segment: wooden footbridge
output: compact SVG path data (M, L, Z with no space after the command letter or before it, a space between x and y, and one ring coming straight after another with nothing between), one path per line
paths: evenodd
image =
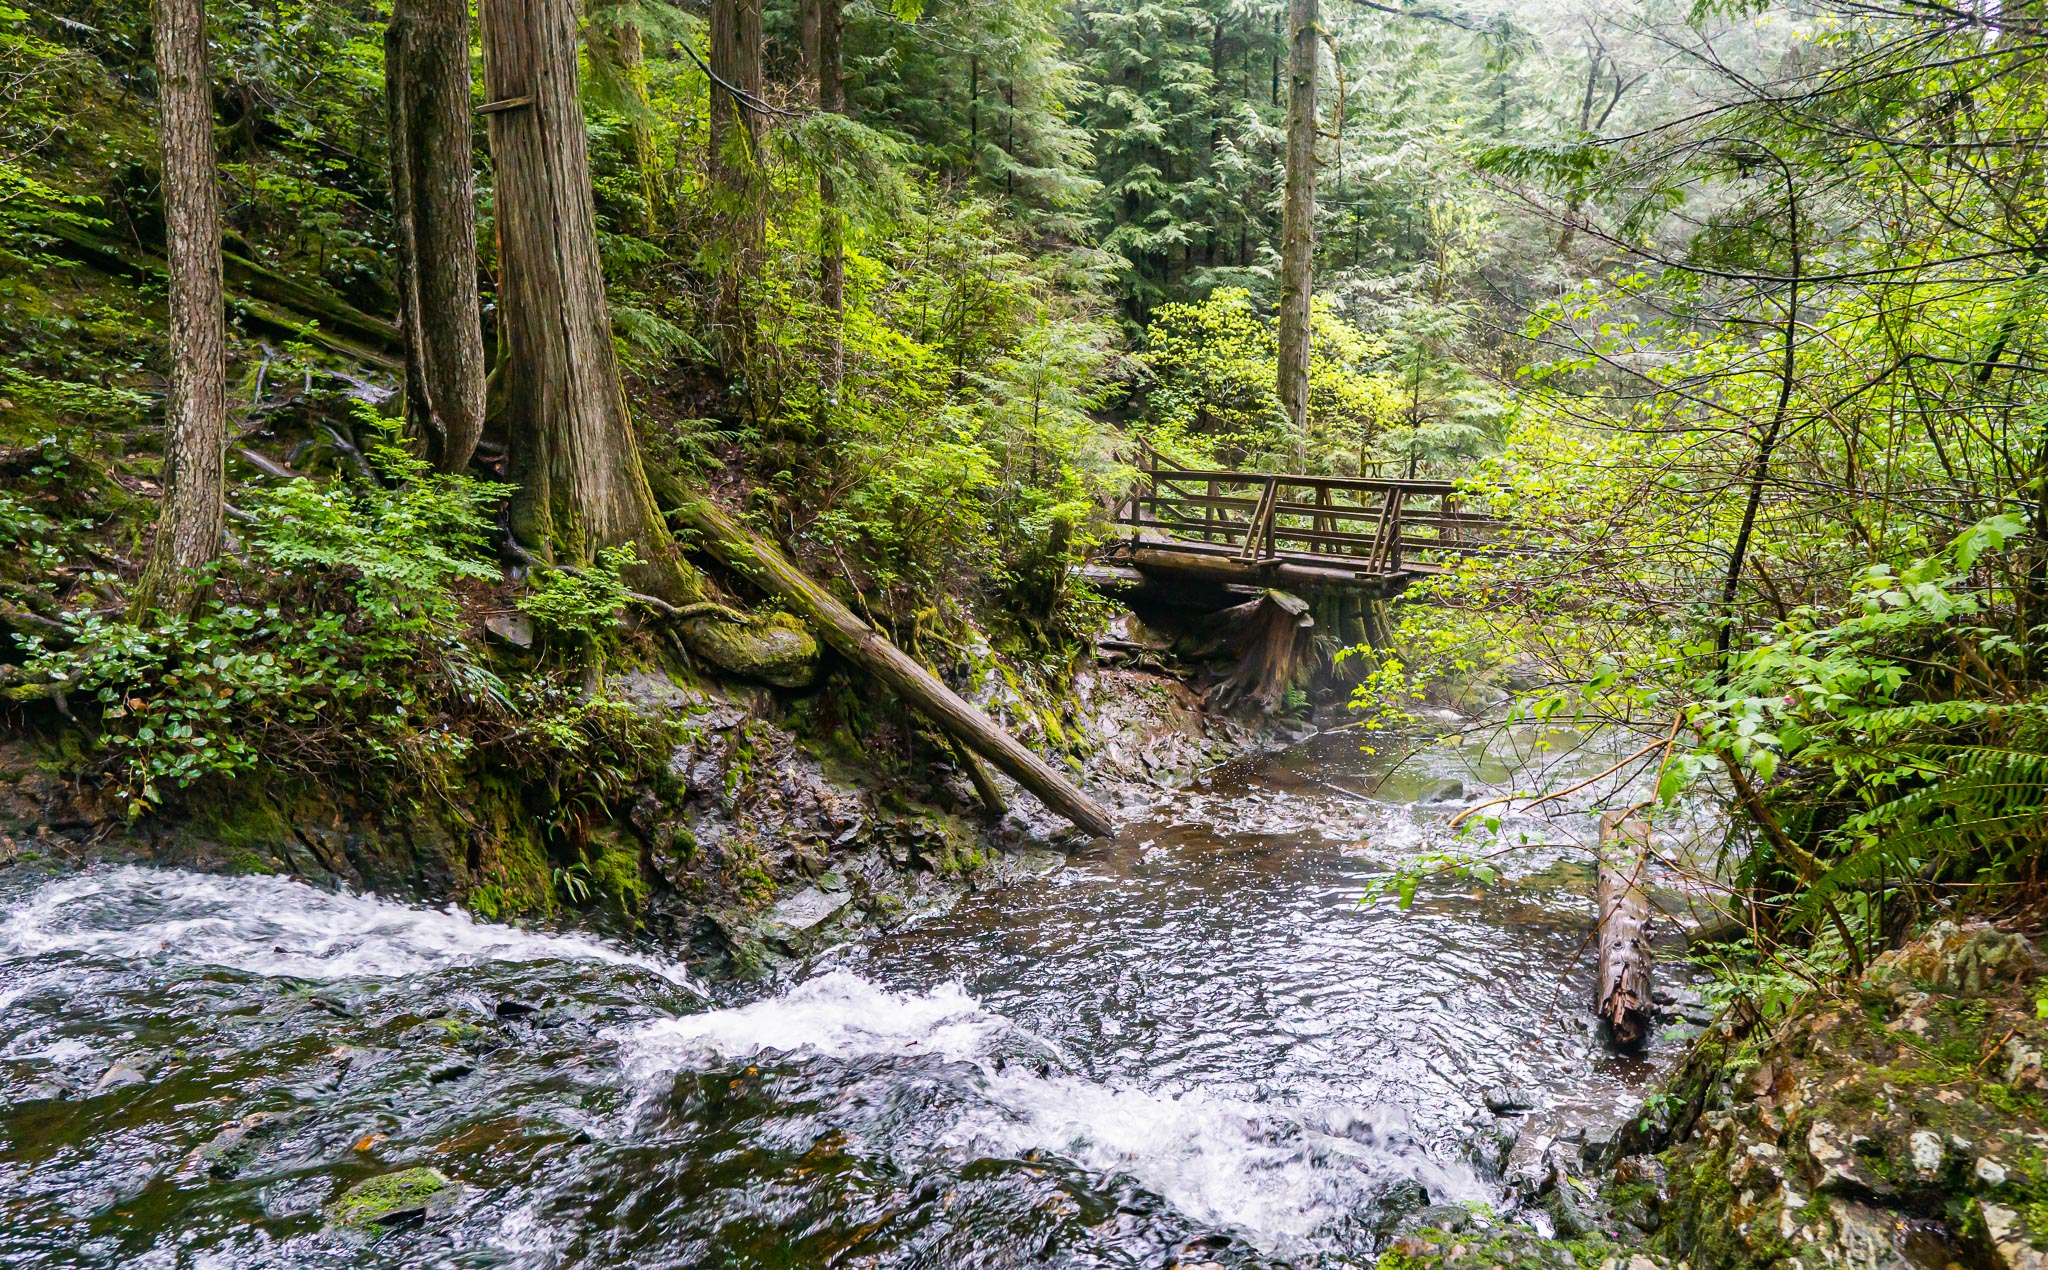
M1416 578L1451 569L1462 556L1489 547L1505 522L1463 509L1464 496L1451 481L1329 477L1189 468L1174 463L1146 447L1138 456L1139 483L1113 507L1112 521L1133 531L1102 555L1100 565L1131 568L1151 580L1250 585L1311 593L1348 591L1391 596Z

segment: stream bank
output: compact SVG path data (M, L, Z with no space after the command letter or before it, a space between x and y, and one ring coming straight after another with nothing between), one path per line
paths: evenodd
M771 982L702 982L655 940L550 934L268 876L220 876L150 864L0 871L0 1205L0 1260L44 1267L512 1266L544 1270L790 1265L1339 1268L1371 1266L1400 1230L1509 1200L1503 1169L1518 1133L1612 1129L1676 1061L1695 1026L1672 1017L1643 1056L1608 1055L1582 1014L1592 970L1578 954L1592 920L1583 880L1551 852L1492 887L1428 884L1410 912L1357 903L1393 863L1426 851L1451 815L1500 788L1509 766L1471 746L1430 745L1399 766L1340 733L1220 767L1129 812L1119 837L1086 844L1045 875L966 892L954 905L791 964ZM1593 772L1609 760L1587 752L1558 759Z
M2042 1060L2048 1045L2048 961L2026 934L1942 920L1922 937L1877 959L1859 980L1798 998L1770 1022L1738 1007L1714 1024L1604 1150L1587 1154L1542 1140L1524 1141L1510 1186L1551 1239L1520 1223L1476 1228L1469 1217L1402 1233L1381 1261L1380 1270L1505 1266L1688 1266L1696 1270L1809 1270L1823 1266L1875 1270L2041 1270L2048 1265L2048 1095Z
M660 745L637 783L565 801L549 780L481 771L468 789L433 797L384 795L373 772L350 787L247 779L131 821L89 781L67 776L87 765L86 737L67 727L21 732L0 747L0 862L138 861L233 874L281 876L435 903L456 902L485 920L542 919L621 936L652 936L710 977L758 977L840 940L944 911L966 894L1059 869L1081 836L997 773L1005 809L991 812L957 756L847 667L799 690L710 676L644 634L629 641L595 689ZM960 692L1039 752L1051 756L1128 816L1228 760L1271 751L1313 730L1302 720L1208 708L1204 686L1225 671L1180 656L1133 617L1116 618L1081 665L1053 669L999 653L973 630L948 676ZM494 636L487 618L478 638L505 658L525 655Z

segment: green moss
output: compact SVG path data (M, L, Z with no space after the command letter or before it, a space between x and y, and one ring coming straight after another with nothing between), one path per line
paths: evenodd
M467 904L471 912L487 921L499 921L508 913L509 908L503 889L495 884L486 884L471 891L467 897Z
M336 1226L367 1226L386 1221L396 1216L422 1211L433 1198L447 1190L451 1184L448 1178L432 1167L416 1167L366 1180L349 1189L326 1209L330 1221Z
M485 830L485 845L481 848L477 882L466 898L469 909L488 920L497 920L528 913L551 913L556 905L552 866L537 833L530 825L514 822L509 815L500 815Z
M617 904L620 912L629 917L636 915L645 903L648 893L648 884L642 872L639 850L621 843L607 842L586 862L593 889Z
M773 901L778 890L777 882L760 863L750 863L738 869L735 879L735 888L741 898L750 908L763 908Z
M252 850L244 849L233 853L226 862L227 872L246 875L269 875L280 871L277 861L270 857Z
M251 792L196 808L189 825L195 836L210 840L229 850L231 866L245 856L267 857L274 846L291 838L291 825L277 806L259 793Z

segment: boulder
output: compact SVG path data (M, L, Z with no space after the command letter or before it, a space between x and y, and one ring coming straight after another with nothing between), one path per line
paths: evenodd
M349 1188L325 1209L330 1223L338 1227L368 1227L389 1226L433 1216L452 1209L459 1188L436 1168L415 1167L365 1180Z

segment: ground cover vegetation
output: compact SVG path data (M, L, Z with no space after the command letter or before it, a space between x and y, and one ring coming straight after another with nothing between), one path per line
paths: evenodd
M1267 3L1244 0L592 2L73 1L0 9L0 539L1 688L25 723L72 736L68 765L143 815L253 776L384 782L454 804L487 773L544 772L550 799L599 808L663 749L604 689L604 669L681 651L705 671L804 684L805 616L723 569L694 506L709 498L925 664L961 678L989 645L1054 695L1085 653L1101 602L1071 580L1141 440L1176 458L1329 474L1457 476L1513 523L1505 545L1412 595L1395 650L1360 650L1360 705L1386 720L1429 681L1515 669L1532 713L1568 712L1639 730L1667 802L1708 792L1739 807L1729 858L1753 943L1801 973L1858 966L1932 901L2014 906L2034 897L2048 799L2040 622L2048 599L2048 418L2041 397L2043 33L2038 6ZM834 727L892 736L869 753L915 761L919 729L881 694L829 688ZM515 610L540 628L537 650L488 644L486 619Z

